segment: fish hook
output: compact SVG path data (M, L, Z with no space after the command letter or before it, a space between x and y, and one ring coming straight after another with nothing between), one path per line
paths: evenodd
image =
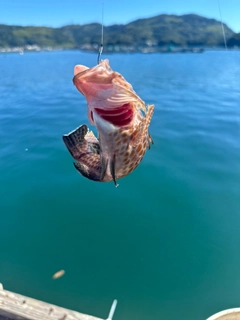
M103 24L104 8L104 1L102 4L102 20L101 35L101 43L99 49L97 61L97 65L98 64L100 63L100 59L103 51Z
M97 63L98 65L100 63L100 59L102 54L103 48L103 44L101 43L98 54Z

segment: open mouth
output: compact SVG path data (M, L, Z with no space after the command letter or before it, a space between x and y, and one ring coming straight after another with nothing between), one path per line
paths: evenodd
M100 117L105 120L116 126L122 127L127 125L132 121L133 117L133 108L129 102L128 104L124 104L123 106L113 109L107 110L105 109L95 108L95 110Z

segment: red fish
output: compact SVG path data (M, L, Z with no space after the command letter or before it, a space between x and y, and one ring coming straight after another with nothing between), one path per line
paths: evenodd
M148 129L154 110L154 105L146 105L120 73L113 71L110 67L108 60L102 60L97 66L90 68L80 65L75 66L73 82L79 91L85 96L88 106L88 117L91 124L96 126L98 133L98 138L95 137L92 131L89 131L87 126L83 125L68 134L62 137L70 153L77 162L74 164L77 170L84 176L92 180L105 182L113 180L117 187L116 180L121 178L132 172L138 165L142 159L147 149L153 141L149 133Z

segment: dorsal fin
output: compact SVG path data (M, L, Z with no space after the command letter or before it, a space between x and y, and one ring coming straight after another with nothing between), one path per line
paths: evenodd
M138 145L142 139L146 134L148 130L149 125L153 114L154 109L154 105L150 105L147 107L147 111L145 116L142 116L142 118L140 122L137 126L132 134L132 135L130 143L132 147L137 147ZM150 142L152 139L149 138Z

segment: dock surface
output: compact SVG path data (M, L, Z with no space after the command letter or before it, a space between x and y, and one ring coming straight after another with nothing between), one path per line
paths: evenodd
M35 299L27 297L23 295L11 292L3 289L2 285L0 283L0 320L103 320L103 319L84 314L71 310L67 309Z

